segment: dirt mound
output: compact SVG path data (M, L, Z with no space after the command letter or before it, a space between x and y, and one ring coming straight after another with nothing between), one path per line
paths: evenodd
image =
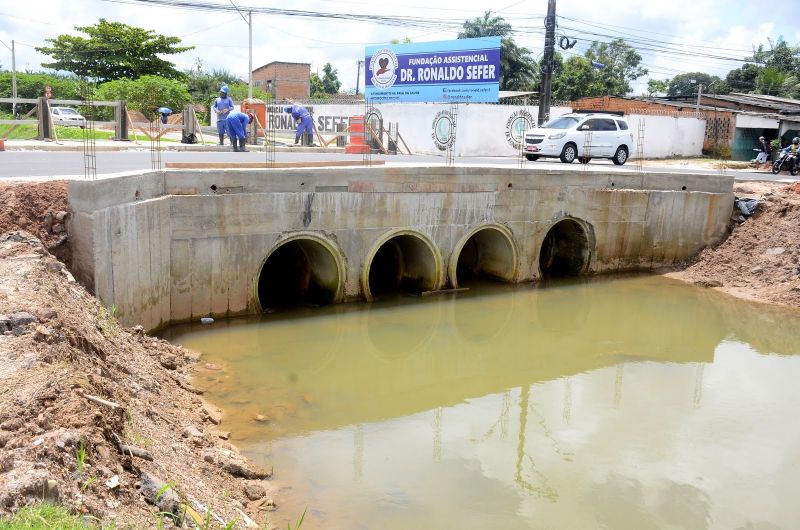
M197 354L144 334L142 328L122 329L111 314L76 282L63 264L50 255L37 239L26 232L10 232L0 236L0 321L0 455L0 514L9 513L28 503L43 499L62 504L78 513L86 513L106 521L117 520L121 527L154 528L158 512L173 513L175 519L211 517L213 525L238 519L237 527L244 527L250 517L260 522L275 505L269 498L269 473L245 461L227 441L221 412L201 399L188 378Z
M60 180L37 183L18 183L12 184L0 183L0 234L15 230L24 230L35 235L52 252L62 261L69 264L70 258L68 250L65 224L67 212L67 181Z
M800 307L800 199L796 195L800 188L797 183L787 187L783 185L758 183L759 184L737 186L739 192L753 192L764 193L758 208L753 216L741 222L734 222L731 235L717 247L704 249L683 271L672 273L668 275L703 286L714 287L743 298L796 307Z

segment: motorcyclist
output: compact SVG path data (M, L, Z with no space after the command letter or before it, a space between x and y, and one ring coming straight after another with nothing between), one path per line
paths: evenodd
M781 151L781 154L788 154L790 157L788 161L790 165L790 169L794 169L797 163L797 159L800 149L800 137L794 137L791 144L790 144Z

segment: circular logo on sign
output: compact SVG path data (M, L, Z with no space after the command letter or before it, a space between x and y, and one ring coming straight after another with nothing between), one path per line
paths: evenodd
M433 130L432 137L436 146L440 150L447 150L455 141L455 133L453 125L454 121L451 112L447 110L442 110L435 115L432 127Z
M533 126L535 120L529 111L523 109L513 112L509 117L506 123L506 138L509 145L515 149L521 149L523 143L525 131Z
M394 52L390 48L385 48L379 50L373 54L370 62L369 67L372 72L371 82L376 88L383 89L391 88L397 79L396 71L398 66L398 61Z

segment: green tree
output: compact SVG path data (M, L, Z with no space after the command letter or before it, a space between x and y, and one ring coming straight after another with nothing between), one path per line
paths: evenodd
M777 68L771 67L767 67L760 70L757 80L757 84L755 92L759 94L770 95L782 95L784 84L789 76L787 73L779 71Z
M50 46L37 47L36 50L53 58L54 62L42 63L42 67L71 72L79 76L93 78L100 82L104 82L122 78L133 79L148 75L154 75L172 79L182 79L185 75L174 68L174 64L160 57L162 55L171 55L194 49L190 46L178 46L180 38L158 35L154 31L100 19L96 25L74 28L79 32L87 34L89 38L63 34L54 39L46 39Z
M463 31L458 34L457 39L486 37L493 36L506 37L512 35L512 26L499 16L493 16L491 11L485 11L483 17L477 17L474 19L465 21L463 25Z
M184 72L187 88L191 96L194 103L208 105L213 99L217 97L221 86L226 85L230 86L240 81L239 77L227 70L223 69L213 69L209 71L204 69L203 61L197 57L194 67Z
M639 53L622 39L616 39L608 43L594 42L585 54L586 59L603 64L603 68L596 71L589 89L589 95L595 96L602 95L625 95L631 91L631 82L647 74L648 70L640 66L642 58Z
M51 86L53 97L59 99L81 99L81 90L79 80L73 76L44 73L23 73L17 72L17 92L19 98L33 99L44 96L46 86ZM0 72L0 97L12 97L12 72ZM22 112L27 112L32 105L21 105L17 108ZM11 103L0 105L5 112L11 112Z
M652 78L648 80L647 92L647 96L651 98L659 94L666 94L668 90L669 82L668 78L664 80L652 79Z
M589 95L589 89L592 83L595 72L588 59L580 56L570 56L562 65L560 55L556 54L556 64L554 68L553 81L553 96L555 100L567 102L576 100Z
M326 63L323 67L323 76L321 80L323 90L325 94L337 94L339 91L341 86L341 82L338 78L338 70L332 67L331 63Z
M761 68L755 64L747 63L741 67L730 71L726 76L726 83L732 91L746 93L753 92L756 88L758 78Z
M689 72L691 73L681 74L676 76L669 82L669 86L667 92L667 96L688 96L697 94L699 85L702 84L704 92L725 93L717 90L717 87L723 82L719 77L701 72Z
M754 51L753 57L750 59L754 62L763 65L767 68L772 68L780 73L792 73L800 70L800 47L790 47L781 35L776 41L768 39L770 49L766 50L763 45L759 45L758 49Z
M501 37L500 90L532 90L537 84L537 64L528 48L517 46L512 35L512 26L501 17L492 15L492 11L485 11L484 16L463 22L463 31L458 34L459 39L497 36Z
M316 98L321 97L325 95L323 81L315 71L310 74L310 93L311 97Z
M157 76L147 75L134 80L124 78L104 83L97 88L96 98L103 100L116 100L125 99L130 108L141 112L150 119L154 119L157 114L156 109L163 106L171 109L175 112L180 112L186 104L192 100L183 82Z

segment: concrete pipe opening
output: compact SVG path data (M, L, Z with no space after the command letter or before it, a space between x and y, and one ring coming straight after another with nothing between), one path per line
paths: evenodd
M388 239L380 245L368 265L367 288L365 295L368 300L376 297L405 292L417 293L437 289L440 272L440 261L431 244L420 236L408 234L399 234Z
M574 277L585 273L588 269L590 254L590 246L589 237L582 224L572 219L563 219L550 228L542 244L539 260L540 270L543 277Z
M342 291L341 264L336 255L336 251L323 242L309 238L296 238L283 243L272 252L265 261L258 278L258 300L262 311L271 308L310 305L326 305L340 300Z
M517 271L517 252L510 232L507 228L500 226L486 226L469 233L456 248L454 253L457 257L449 270L452 287L456 288L471 283L488 280L506 282L514 281Z

